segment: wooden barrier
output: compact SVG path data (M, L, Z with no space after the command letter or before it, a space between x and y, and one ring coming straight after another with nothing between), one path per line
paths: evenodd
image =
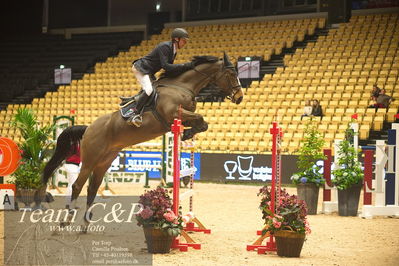
M383 140L377 140L375 147L361 147L364 154L364 159L363 163L364 169L363 207L360 216L364 218L371 218L374 216L399 216L399 162L398 158L399 154L399 123L394 123L388 133L388 144ZM327 158L324 162L324 177L326 181L323 193L323 213L330 213L337 210L337 202L332 200L331 193L335 188L330 184L331 180L331 150L325 150L325 154ZM373 164L375 156L375 175L373 181Z
M375 151L375 180L372 179L372 170L374 150L364 150L365 157L364 160L364 186L363 205L361 217L366 218L372 218L375 216L394 216L399 217L399 143L399 123L394 123L391 130L388 130L388 143L386 144L384 140L377 140ZM374 196L374 201L372 200Z

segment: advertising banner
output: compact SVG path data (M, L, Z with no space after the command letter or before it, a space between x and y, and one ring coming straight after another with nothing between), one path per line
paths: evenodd
M259 78L260 72L260 60L252 59L251 57L250 61L240 61L240 59L237 63L238 73L238 78L243 79L255 79Z
M128 172L126 173L143 172L148 171L150 178L161 178L162 168L162 152L153 152L131 151L122 151L113 162L109 170L111 172ZM197 170L195 174L194 179L199 180L201 175L201 153L194 153L194 166ZM190 153L186 152L181 152L181 170L190 168Z
M221 182L235 181L236 182L264 182L271 181L272 176L271 159L271 155L245 154L201 154L201 180L205 180ZM282 169L281 171L283 184L290 184L291 182L290 178L292 174L298 171L296 166L297 156L291 155L281 155L282 163Z

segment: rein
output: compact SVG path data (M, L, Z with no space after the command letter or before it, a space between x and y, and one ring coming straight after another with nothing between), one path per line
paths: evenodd
M220 69L221 70L211 75L209 75L205 73L200 71L195 68L193 70L198 73L206 77L206 78L210 78L210 80L216 82L223 77L228 70L229 68L235 70L234 67L230 66L232 67L226 66L228 67L223 67L223 65L221 65ZM234 98L234 96L238 93L241 86L240 84L234 86L230 78L228 78L228 82L231 90L232 91L231 95L227 95L226 98L230 100ZM222 73L218 76L220 77L216 77L219 72L221 72Z

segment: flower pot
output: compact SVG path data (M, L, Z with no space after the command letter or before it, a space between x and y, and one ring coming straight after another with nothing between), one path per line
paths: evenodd
M282 230L281 231L277 231L274 235L276 239L277 250L277 254L278 256L287 257L300 257L300 255L305 239L305 234L287 230Z
M160 229L157 229L153 227L144 227L144 232L147 244L148 252L151 253L169 253L170 251L172 242L174 237L169 235Z
M362 183L358 183L347 189L342 190L338 190L338 214L341 216L357 216L360 196L360 192L362 187Z
M37 209L43 209L43 206L42 208L41 203L45 200L46 194L46 186L42 186L41 188L36 189L36 192L34 196L34 200L35 204L33 208L34 210Z
M317 214L317 210L319 193L319 186L313 183L306 183L302 184L298 184L297 187L297 194L299 199L305 201L308 209L308 214L312 215Z
M36 189L17 189L17 200L25 204L24 208L30 208L30 206L34 201L35 199Z

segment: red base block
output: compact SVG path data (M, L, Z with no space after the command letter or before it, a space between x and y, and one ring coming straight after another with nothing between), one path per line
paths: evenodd
M191 222L186 224L186 228L185 226L184 229L186 232L202 232L206 234L210 234L211 232L211 230L209 229L205 229L198 227L197 227L194 225L196 224Z
M189 246L190 247L199 250L197 249L201 249L201 244L197 243L181 243L178 241L180 240L175 238L172 243L171 248L174 249L179 249L181 251L188 251Z
M267 252L273 252L277 251L276 242L274 241L274 237L267 232L265 235L262 235L262 230L258 230L256 234L261 235L253 244L249 245L247 245L247 251L252 251L257 250L258 255L259 254L263 254ZM269 238L268 242L265 243L265 245L261 243L267 239L265 238Z
M260 254L265 254L267 252L276 252L277 250L276 243L274 242L268 242L267 241L266 246L259 247L257 250L257 253Z
M261 247L266 247L263 245L247 245L247 251L253 251Z

